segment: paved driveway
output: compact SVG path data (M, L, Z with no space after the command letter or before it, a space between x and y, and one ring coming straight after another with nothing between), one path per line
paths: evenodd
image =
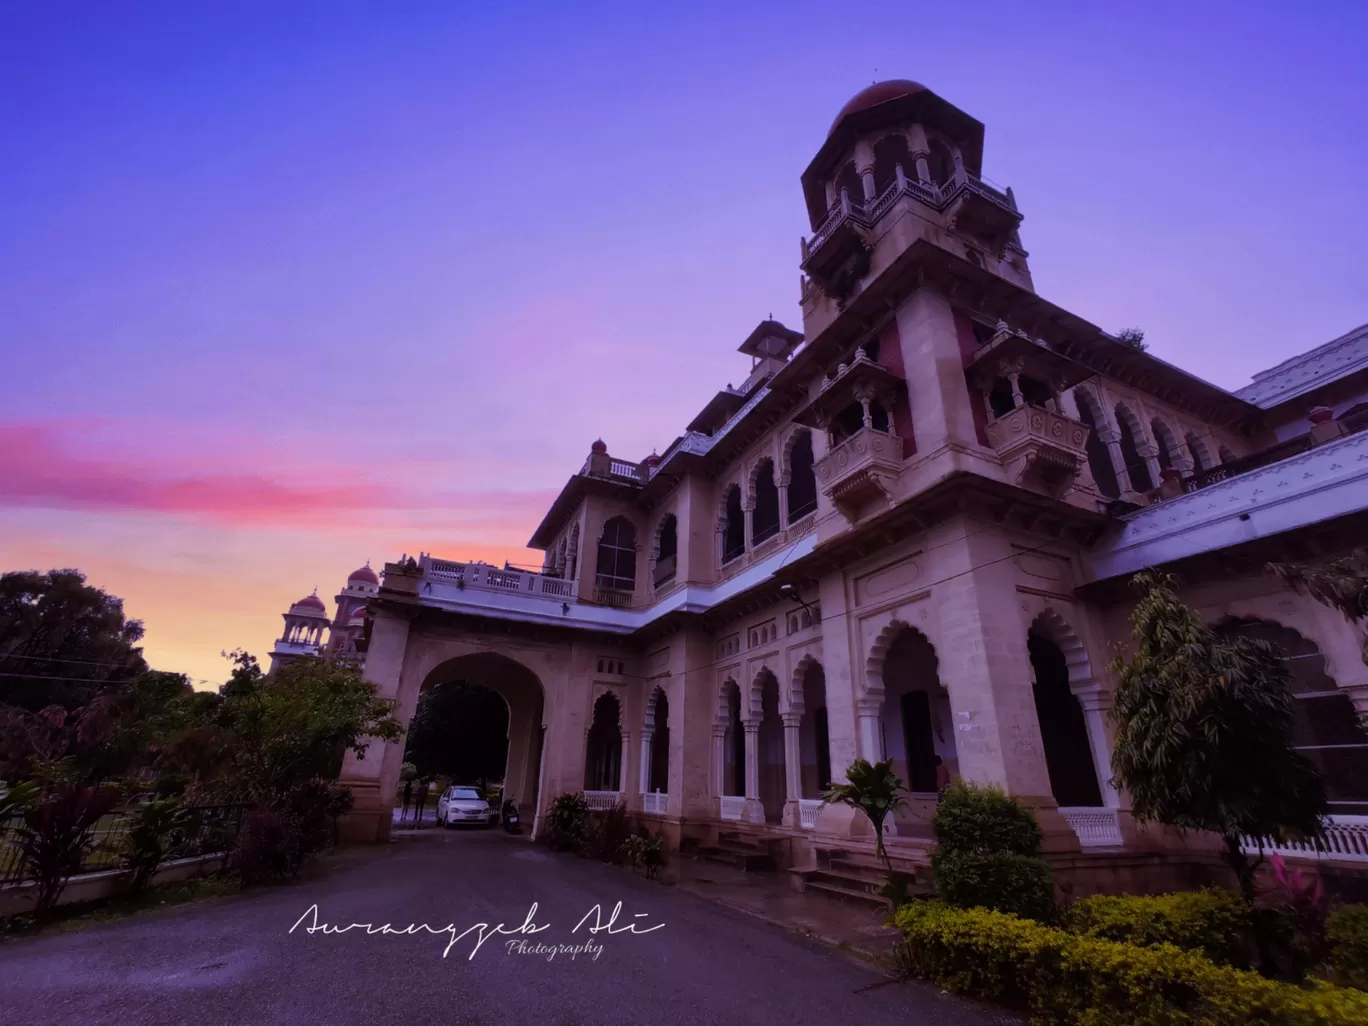
M912 983L888 984L877 971L767 924L612 867L550 853L499 832L432 832L403 838L384 849L356 850L331 859L326 872L302 883L172 909L78 931L0 945L0 1023L44 1024L330 1024L631 1024L769 1024L974 1025L1006 1021L1007 1016ZM355 924L428 925L436 933L385 934L308 932L310 926ZM478 929L448 947L454 935L483 923L515 931L526 924L532 903L534 933L490 934L476 952ZM618 901L623 907L612 927L606 928Z

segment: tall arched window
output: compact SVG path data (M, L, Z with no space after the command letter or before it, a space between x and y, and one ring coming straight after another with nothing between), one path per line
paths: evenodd
M596 582L599 587L623 591L632 591L635 587L635 572L636 552L635 529L631 522L622 516L616 516L606 522L599 542L596 575Z
M754 486L755 504L752 520L752 543L757 544L777 534L780 526L779 518L780 514L778 493L774 478L774 466L771 460L767 459L762 461L756 473Z
M1296 698L1292 745L1315 764L1324 779L1331 814L1368 815L1368 736L1349 697L1326 672L1326 660L1315 643L1294 630L1274 622L1258 620L1233 620L1219 625L1220 632L1269 642L1282 658L1291 678L1291 690Z
M1101 416L1087 392L1075 392L1081 422L1090 429L1086 445L1086 452L1090 470L1099 491L1104 497L1114 499L1119 498L1120 490L1108 445L1100 434Z
M674 514L667 514L662 520L658 536L658 546L653 578L653 583L658 586L674 578L677 567L677 521Z
M745 525L739 485L733 484L728 489L724 500L723 547L722 559L723 563L729 562L745 552Z
M789 473L787 522L791 525L817 508L817 494L811 431L801 431L794 440L789 456Z
M1070 687L1068 666L1063 652L1052 640L1032 630L1028 635L1028 651L1034 675L1033 693L1052 793L1061 807L1093 807L1103 805L1082 707Z
M652 728L650 759L647 777L647 793L669 793L669 769L670 739L668 722L669 710L667 697L662 689L657 688L652 697Z
M1117 405L1116 410L1116 417L1120 430L1120 444L1122 456L1134 491L1146 493L1155 487L1146 460L1139 454L1139 446L1143 441L1139 424L1134 415L1123 405Z
M932 140L929 145L928 166L933 183L938 186L943 185L950 181L953 177L955 164L952 153L946 145L938 140Z
M585 789L589 791L621 791L621 747L620 706L615 696L605 693L596 700L586 744L586 762Z
M906 137L900 134L886 136L874 145L876 195L881 195L896 182L896 167L901 166L906 176L915 174Z

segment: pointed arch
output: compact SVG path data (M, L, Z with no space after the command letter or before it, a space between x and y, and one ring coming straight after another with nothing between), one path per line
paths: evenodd
M653 585L658 587L674 579L677 570L678 548L678 525L676 515L671 511L664 514L660 519L653 534L650 561Z
M1177 436L1164 420L1155 416L1151 421L1151 428L1158 451L1158 458L1161 469L1186 469L1187 459L1178 443Z
M1030 631L1037 631L1056 644L1064 655L1069 671L1069 685L1076 694L1095 685L1090 661L1083 643L1070 624L1053 608L1047 607L1031 622Z
M751 545L758 544L777 534L780 528L779 496L775 478L774 461L767 456L758 461L750 476L750 493L753 501Z
M720 542L719 561L723 564L729 563L744 553L746 548L745 529L745 517L742 501L740 484L733 482L724 488L719 505L718 531Z
M1115 413L1120 433L1120 443L1123 460L1134 491L1141 492L1151 491L1156 485L1152 478L1147 460L1141 452L1148 449L1149 441L1139 420L1126 404L1122 402L1116 405Z
M915 177L915 167L911 156L908 138L900 131L883 136L873 145L875 185L875 196L881 195L894 185L897 179L897 168L902 167L904 177Z
M788 691L788 709L793 712L801 714L807 711L805 707L804 686L808 670L812 667L822 667L821 661L812 653L807 651L801 658L795 666L792 674Z
M1195 470L1201 471L1209 469L1215 465L1209 450L1202 439L1193 432L1187 432L1185 439L1186 445Z
M580 527L578 521L572 525L569 537L569 542L567 554L567 559L563 576L568 579L577 580Z
M817 489L815 476L812 432L806 428L801 428L790 435L783 450L781 481L787 483L787 498L786 523L791 525L817 509Z
M1085 448L1090 470L1098 490L1105 498L1119 499L1121 488L1108 441L1111 434L1102 411L1103 407L1093 393L1083 388L1075 388L1074 393L1081 422L1090 429Z

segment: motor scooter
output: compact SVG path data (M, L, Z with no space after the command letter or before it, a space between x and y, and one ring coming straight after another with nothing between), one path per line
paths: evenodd
M504 828L509 834L520 834L521 830L519 813L515 803L510 800L504 802L502 806L502 820Z

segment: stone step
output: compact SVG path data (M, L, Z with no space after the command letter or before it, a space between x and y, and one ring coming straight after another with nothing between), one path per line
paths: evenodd
M746 849L720 845L701 848L700 853L707 860L732 866L747 872L774 871L777 867L775 860L768 853Z
M887 900L862 888L853 887L829 880L809 880L805 886L805 892L819 895L826 898L870 909L887 909L888 904Z

